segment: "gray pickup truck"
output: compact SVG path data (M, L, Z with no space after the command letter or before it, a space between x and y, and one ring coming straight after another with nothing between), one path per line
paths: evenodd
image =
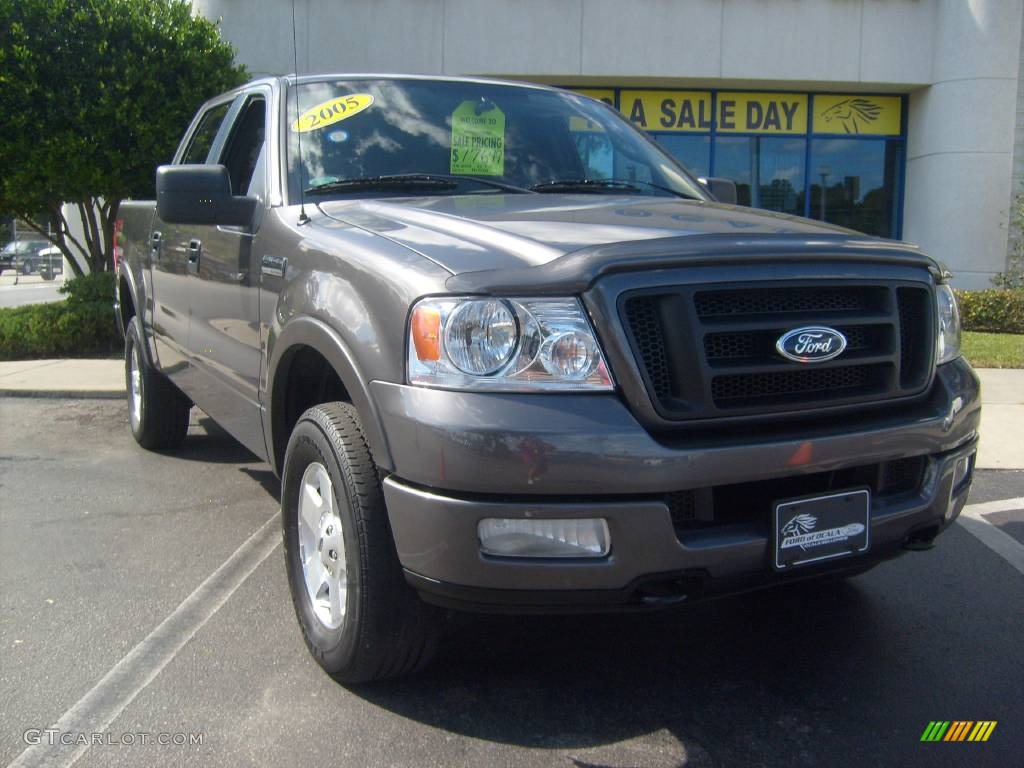
M908 549L926 549L961 511L971 484L980 412L978 379L960 355L958 314L946 271L914 246L731 204L729 184L696 179L607 105L557 88L478 79L330 75L263 79L211 100L198 111L171 164L156 170L157 201L124 204L116 313L124 332L130 430L144 448L169 449L184 441L194 403L279 474L287 574L299 624L316 661L343 683L400 675L427 662L446 610L557 612L656 608L764 586L853 575Z

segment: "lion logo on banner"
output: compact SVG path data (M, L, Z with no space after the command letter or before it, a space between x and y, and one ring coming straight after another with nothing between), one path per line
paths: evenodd
M821 116L827 125L836 122L841 124L845 133L850 134L860 134L861 127L877 120L883 110L879 105L868 99L861 97L857 97L844 100L823 111Z

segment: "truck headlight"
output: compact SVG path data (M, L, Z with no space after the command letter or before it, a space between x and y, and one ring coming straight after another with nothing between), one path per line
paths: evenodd
M410 313L407 371L410 384L443 388L500 391L607 391L614 387L600 347L581 305L576 298L474 298L433 297L420 300Z
M937 335L937 364L947 363L959 357L961 350L961 327L959 313L955 297L951 288L948 284L941 284L936 287L937 313L938 324Z

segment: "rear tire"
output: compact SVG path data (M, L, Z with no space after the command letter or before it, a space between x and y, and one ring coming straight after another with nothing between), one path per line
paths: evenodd
M149 449L162 449L178 447L184 440L188 430L191 402L165 376L150 366L143 351L141 325L136 315L129 322L125 336L125 364L130 428L135 439L142 447Z
M406 582L396 552L378 474L355 409L347 403L337 402L315 406L302 414L289 439L282 474L282 515L287 573L291 595L304 640L317 662L340 683L352 684L402 675L418 670L429 661L438 643L438 611L423 603Z

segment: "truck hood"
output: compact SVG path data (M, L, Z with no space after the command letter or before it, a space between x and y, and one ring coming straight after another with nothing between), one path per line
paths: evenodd
M801 218L736 206L691 200L642 196L489 194L456 196L350 200L322 202L318 207L325 216L372 232L415 251L453 273L448 286L466 290L486 290L493 285L562 283L555 278L573 276L573 283L586 282L613 264L643 254L647 266L667 266L664 259L753 250L765 255L813 250L820 258L823 250L898 250L918 263L928 260L912 247Z

